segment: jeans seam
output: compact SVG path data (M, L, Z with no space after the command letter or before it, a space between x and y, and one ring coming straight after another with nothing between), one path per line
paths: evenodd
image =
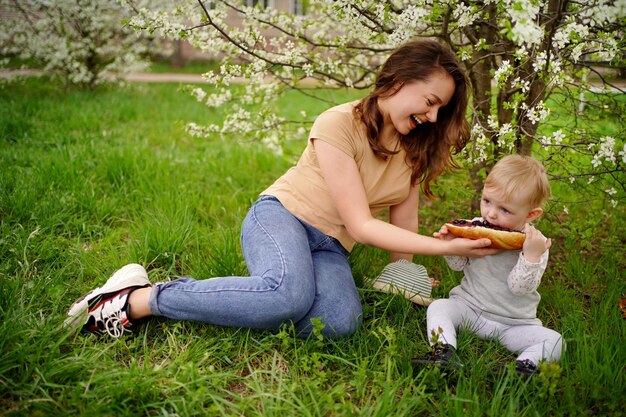
M269 289L243 289L239 287L227 287L205 291L187 291L183 289L169 289L173 291L177 291L195 293L213 293L227 291L257 292L274 291L281 286L284 279L286 267L285 266L284 255L280 247L270 233L262 225L257 216L256 211L256 204L251 207L251 218L265 234L276 248L280 258L281 268L281 273L277 278L278 285L268 285ZM240 237L240 243L243 248L243 230ZM271 196L266 200L271 200Z
M257 208L255 204L252 208L253 219L258 226L266 235L270 239L272 243L276 248L280 258L281 268L280 275L278 280L278 284L272 288L274 290L279 287L282 283L284 278L285 272L286 267L285 266L284 255L281 248L276 242L276 241L273 237L261 223L258 219L256 212Z
M332 245L326 249L340 254L345 257L349 257L349 252L345 250L345 249L337 239L329 235L325 235L325 238L315 246L311 248L312 251L316 250L323 246Z
M316 250L321 247L326 245L328 243L332 243L332 239L331 237L326 235L323 240L322 240L315 245L316 246L311 247L311 250Z

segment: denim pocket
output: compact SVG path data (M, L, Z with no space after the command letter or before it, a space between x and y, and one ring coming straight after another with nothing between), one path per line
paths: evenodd
M263 194L264 195L260 195L258 199L256 200L255 204L262 201L273 201L280 202L275 196L271 195L267 195Z

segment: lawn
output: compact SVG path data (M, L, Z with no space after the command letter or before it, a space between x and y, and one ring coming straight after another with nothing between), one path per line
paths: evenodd
M97 416L175 415L328 416L358 415L377 416L447 415L457 416L626 415L626 323L618 303L626 296L624 244L625 210L598 203L572 207L566 216L554 205L537 226L555 241L541 288L542 300L538 314L544 323L562 333L568 346L560 364L529 380L492 370L498 365L509 363L516 358L494 342L483 342L463 331L459 336L459 353L466 366L457 372L411 368L410 358L426 353L425 309L402 298L372 291L368 285L389 259L383 251L358 245L350 257L364 307L364 326L355 336L338 341L317 337L299 340L288 327L274 333L154 319L141 324L137 333L118 340L71 333L61 326L67 309L76 297L105 281L114 270L130 261L144 264L153 283L181 276L206 277L247 274L239 246L240 221L258 194L293 163L305 142L291 142L285 156L274 155L258 144L190 138L184 131L185 122L219 121L221 114L203 107L173 84L138 84L125 89L101 88L94 92L66 89L44 78L0 88L0 398L0 416L80 415ZM442 177L435 188L438 200L421 202L420 233L430 234L451 218L465 216L470 199L467 173ZM448 269L442 258L417 256L416 261L425 265L431 275L442 281L434 296L444 297L462 276ZM290 94L280 102L284 108L316 115L327 105ZM353 92L342 92L340 100L358 96Z

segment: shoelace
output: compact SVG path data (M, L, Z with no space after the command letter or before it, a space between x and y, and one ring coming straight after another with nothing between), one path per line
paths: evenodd
M131 332L124 324L129 322L125 312L123 310L128 294L124 293L125 294L120 294L108 301L101 307L100 316L100 321L102 323L107 334L114 338L119 338L126 332Z
M122 336L125 332L129 332L131 331L124 326L124 322L126 319L125 314L120 311L116 311L104 320L104 324L105 330L107 334L114 338L118 338Z

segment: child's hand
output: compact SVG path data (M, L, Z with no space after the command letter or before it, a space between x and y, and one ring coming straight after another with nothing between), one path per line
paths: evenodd
M546 239L542 233L533 226L527 223L524 229L526 236L523 246L523 255L530 263L538 263L542 254L551 247L551 239Z

